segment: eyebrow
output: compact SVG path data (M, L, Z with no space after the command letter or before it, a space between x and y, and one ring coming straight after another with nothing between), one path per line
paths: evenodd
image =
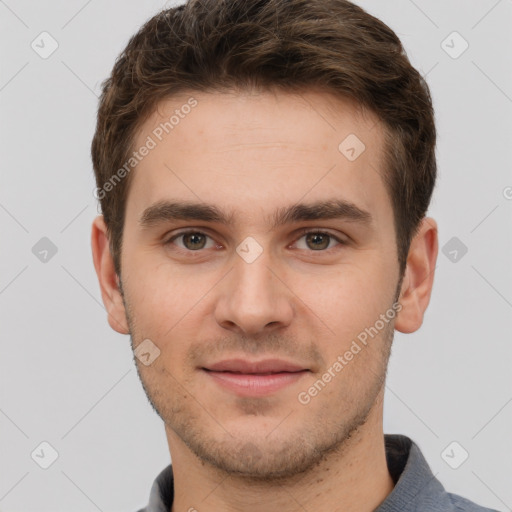
M336 219L341 219L359 223L363 225L370 225L373 221L372 215L367 211L348 201L336 199L306 203L301 203L279 208L271 215L269 223L272 230L283 225L305 221ZM159 224L178 220L212 222L228 225L234 225L235 211L226 212L211 204L185 201L160 201L146 208L140 218L139 223L142 228L149 228Z

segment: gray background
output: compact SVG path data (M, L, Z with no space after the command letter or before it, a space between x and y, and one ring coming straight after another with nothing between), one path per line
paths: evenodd
M141 24L165 5L159 0L77 0L57 1L0 0L0 127L1 161L0 214L2 249L0 255L1 354L0 363L0 511L133 511L146 504L152 480L170 461L163 426L147 402L133 364L128 338L109 329L91 259L90 224L97 212L92 168L89 154L101 81L108 76L116 57ZM426 75L433 94L439 132L438 154L440 174L430 213L439 223L440 247L447 247L439 255L432 300L420 332L409 335L396 334L386 391L384 432L408 434L420 445L432 469L448 490L502 511L512 509L512 379L511 375L512 293L512 185L511 162L512 110L512 0L452 1L368 0L357 2L390 25L401 38L414 65ZM45 30L59 43L56 51L44 60L30 45ZM49 461L50 450L39 446L45 440L59 453L56 461L46 470L37 465ZM46 242L38 242L46 236L58 250L41 261ZM461 463L461 445L470 455L457 470L447 465ZM458 444L448 458L441 453L455 440ZM470 47L460 56L466 40ZM461 243L469 250L462 257Z

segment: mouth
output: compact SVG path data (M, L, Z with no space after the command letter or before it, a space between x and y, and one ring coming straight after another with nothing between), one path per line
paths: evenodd
M240 396L262 396L272 394L296 382L309 372L309 369L297 364L282 360L270 359L257 362L252 362L241 359L224 360L200 369L219 386Z

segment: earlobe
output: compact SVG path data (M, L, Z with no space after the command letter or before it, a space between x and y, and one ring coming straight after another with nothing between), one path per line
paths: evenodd
M120 285L119 278L115 271L113 260L110 250L106 226L102 215L94 219L92 226L91 241L93 260L101 291L102 299L108 314L108 321L112 329L122 334L129 334L129 329L126 317L126 313L120 289Z
M438 235L437 224L433 218L424 218L421 222L418 232L411 242L407 260L407 264L400 294L400 301L402 308L395 321L395 329L404 333L411 333L419 329L422 324L424 315L430 300L433 284L434 274L438 252Z

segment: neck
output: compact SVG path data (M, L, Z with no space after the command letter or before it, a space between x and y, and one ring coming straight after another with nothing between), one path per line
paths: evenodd
M336 451L329 454L317 465L309 471L281 481L269 482L258 482L225 473L198 459L170 429L166 428L169 444L171 448L174 479L174 500L171 512L194 510L201 512L237 511L252 512L267 512L272 511L289 512L299 510L336 510L342 503L344 512L372 512L381 504L393 489L394 484L387 467L382 421L382 398L381 396L364 425Z

